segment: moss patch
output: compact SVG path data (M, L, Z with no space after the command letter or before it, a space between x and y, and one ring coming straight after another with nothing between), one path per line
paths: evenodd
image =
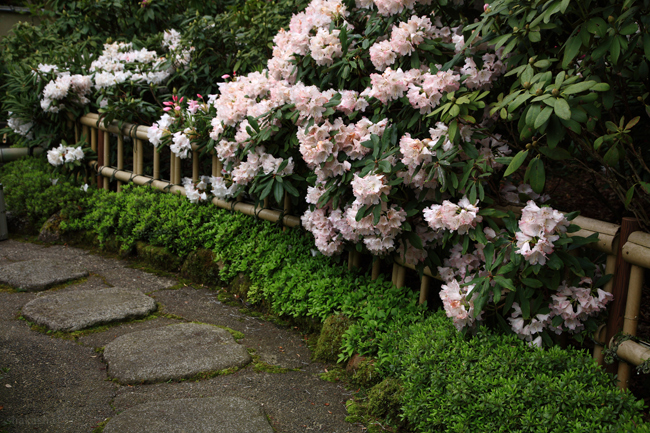
M344 369L338 368L334 368L332 369L320 374L319 377L323 380L330 382L338 382L346 379L347 375Z
M399 416L402 400L404 397L404 390L401 384L397 379L391 378L387 378L373 387L366 395L358 394L353 400L349 400L346 404L349 416L345 418L347 422L360 422L367 426L368 432L407 432L411 430L405 422L401 420Z
M219 265L215 261L215 255L212 251L205 249L198 249L187 256L181 267L181 276L206 285L213 286L220 284L219 273Z
M170 253L166 248L149 245L143 242L136 242L136 250L138 258L144 260L151 266L160 270L178 270L183 263L182 259L175 255Z
M256 354L256 350L253 348L248 348L247 350L251 356L252 360L252 366L254 371L259 373L264 372L274 374L282 374L287 373L291 371L300 371L300 368L287 368L271 365L261 360L260 356Z
M343 335L349 327L351 323L350 319L343 315L337 314L327 318L324 323L313 355L315 359L333 363L337 362L340 355Z
M97 424L97 425L92 431L92 433L101 433L103 432L105 427L109 421L110 419L111 418L107 418L107 419Z
M363 359L360 363L350 378L350 382L356 386L361 387L366 389L371 387L375 385L379 382L381 378L376 369L375 362L370 359Z

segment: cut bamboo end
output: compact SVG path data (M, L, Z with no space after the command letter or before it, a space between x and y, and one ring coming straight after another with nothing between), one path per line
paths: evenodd
M646 268L650 268L650 246L646 245L650 236L649 234L639 232L635 232L628 238L628 242L626 242L622 249L623 258L625 261L634 265Z
M628 340L621 343L618 347L616 355L627 362L637 366L641 364L650 358L650 346L638 343L631 340Z

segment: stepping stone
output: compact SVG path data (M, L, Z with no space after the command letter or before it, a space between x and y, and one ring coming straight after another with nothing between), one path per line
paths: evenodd
M129 409L110 419L104 429L104 433L229 433L274 433L260 405L237 397L210 397L208 398L190 398L147 403Z
M104 347L104 358L108 364L109 375L125 385L144 382L155 382L187 378L205 372L217 371L235 367L242 367L250 362L251 358L245 347L235 342L231 334L227 331L212 325L188 323L184 323L136 332L119 337Z
M49 328L55 331L75 331L97 325L142 317L156 310L156 305L154 300L138 291L115 287L96 290L84 290L64 292L59 293L55 292L40 296L23 306L22 315L31 321Z
M0 283L11 286L20 290L31 291L41 291L58 284L88 276L88 272L77 265L50 259L35 259L14 263L0 267Z

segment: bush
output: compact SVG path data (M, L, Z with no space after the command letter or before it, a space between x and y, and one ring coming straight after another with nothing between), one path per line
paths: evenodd
M490 432L505 431L528 432L618 432L623 424L639 424L638 411L644 406L642 401L636 401L629 391L622 392L615 387L610 376L597 366L588 353L570 348L565 350L555 347L545 350L533 348L513 336L498 335L483 327L472 338L465 338L457 332L450 320L440 311L391 339L393 346L384 361L384 368L391 364L404 386L402 416L420 432ZM646 425L636 425L634 431L649 431Z
M84 192L80 187L80 183L52 174L51 168L44 158L30 157L23 158L0 166L0 181L3 185L6 205L8 210L17 217L27 218L33 228L38 231L48 218L57 212L62 211L68 214L78 212L78 206L83 203L84 198L95 193L91 190Z

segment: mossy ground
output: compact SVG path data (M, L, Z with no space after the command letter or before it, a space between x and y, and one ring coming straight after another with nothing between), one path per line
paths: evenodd
M349 415L345 420L349 422L360 422L367 426L368 432L396 432L404 433L412 431L400 418L400 410L404 394L404 390L401 384L397 379L391 378L387 378L382 381L373 387L366 393L360 392L352 399L347 402L346 406Z
M323 324L313 355L314 359L320 360L326 362L337 363L340 355L343 335L349 327L351 323L350 319L343 315L338 314L328 317Z

